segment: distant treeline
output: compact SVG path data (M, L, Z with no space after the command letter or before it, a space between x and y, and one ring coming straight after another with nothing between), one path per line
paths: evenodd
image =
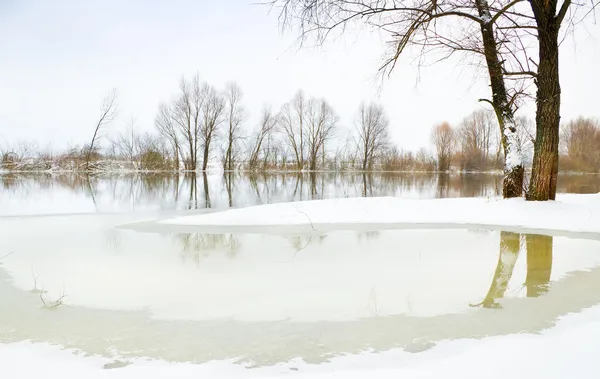
M223 170L274 171L485 171L503 170L504 160L496 117L491 111L481 110L475 111L455 126L445 123L434 126L431 132L431 146L414 152L399 149L392 143L389 132L390 124L383 107L374 103L360 105L352 127L341 127L336 112L325 99L308 98L301 90L277 111L265 105L258 123L252 130L247 122L247 112L243 105L243 92L235 83L229 83L222 92L196 78L182 79L178 92L171 100L160 105L155 120L154 132L139 132L135 119L129 120L121 130L108 130L109 123L115 123L118 105L115 91L103 101L99 119L94 129L90 128L91 141L82 147L74 147L58 152L48 149L40 149L35 143L19 142L12 145L0 143L1 170L16 171L204 171L213 167L208 162L217 162ZM560 169L579 172L600 172L600 124L595 119L578 118L562 127ZM517 121L518 142L526 164L531 159L535 133L533 120L521 116Z

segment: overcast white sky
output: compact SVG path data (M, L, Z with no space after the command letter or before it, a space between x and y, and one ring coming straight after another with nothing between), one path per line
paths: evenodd
M277 107L289 100L300 87L309 95L327 98L340 116L342 125L350 128L361 100L377 100L385 106L391 120L392 137L399 146L413 150L428 144L431 125L446 120L455 123L479 106L477 99L489 95L485 75L477 79L469 69L450 61L422 70L417 84L417 67L407 59L402 62L380 92L375 75L380 62L383 45L379 36L362 32L359 38L338 39L319 49L298 49L294 43L294 34L280 32L275 14L269 15L266 7L252 4L254 0L100 0L96 1L66 0L0 0L0 144L10 144L19 139L34 139L42 146L49 144L56 148L85 143L92 132L102 98L114 87L118 89L120 100L120 117L110 128L116 130L124 128L126 120L135 115L140 130L152 130L158 103L170 99L176 92L180 78L198 73L201 78L218 87L231 80L237 81L245 92L245 105L252 115L248 127L254 127L255 119L264 103ZM594 69L600 61L600 26L590 23L564 44L561 57L561 68L563 95L562 120L578 116L600 117L600 74Z

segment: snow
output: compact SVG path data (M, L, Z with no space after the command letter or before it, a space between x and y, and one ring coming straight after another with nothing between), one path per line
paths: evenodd
M505 122L504 133L506 137L507 145L507 152L506 156L505 167L506 171L510 172L515 167L523 165L522 158L522 153L520 150L516 131L517 127L512 117L505 117Z
M435 199L406 199L391 197L335 199L263 205L229 210L221 212L180 217L158 221L163 224L187 226L228 227L237 227L236 231L241 232L240 228L249 228L300 225L311 227L317 231L321 228L341 230L365 225L391 227L399 224L452 225L472 225L494 227L537 229L552 231L600 233L600 194L586 195L559 194L556 201L542 202L527 202L523 199L477 198Z
M211 362L201 365L168 363L163 361L139 360L126 360L122 362L97 356L85 357L78 356L75 351L66 351L54 346L24 342L12 344L0 344L0 360L2 364L2 372L6 377L41 378L113 378L117 379L192 378L266 378L285 377L301 379L357 379L366 377L378 379L397 378L543 378L547 379L572 377L583 378L596 378L600 363L597 358L600 348L597 342L600 338L600 307L596 306L578 314L565 316L555 328L545 331L539 335L521 334L490 338L479 341L460 340L441 343L432 349L418 354L396 351L377 354L370 352L357 355L334 358L327 364L313 365L297 360L290 366L279 365L249 370L240 365L234 365L227 362ZM105 369L113 365L124 367L112 369Z

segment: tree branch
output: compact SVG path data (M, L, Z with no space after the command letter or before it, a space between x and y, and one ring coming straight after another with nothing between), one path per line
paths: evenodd
M513 0L504 6L504 7L497 11L497 13L491 18L490 23L490 24L494 24L498 19L501 16L511 8L515 5L523 1L524 0Z
M565 17L568 9L571 4L571 0L565 0L560 9L559 12L556 17L557 23L559 25L561 24Z

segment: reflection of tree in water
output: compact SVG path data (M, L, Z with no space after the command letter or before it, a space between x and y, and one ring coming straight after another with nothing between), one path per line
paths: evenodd
M203 257L208 257L211 253L219 251L224 251L229 258L234 258L239 248L239 244L238 237L234 234L213 234L193 233L177 234L176 238L182 245L182 259L186 261L190 260L198 264Z
M516 233L507 232L501 231L500 249L498 261L492 282L487 294L483 301L476 305L488 308L499 308L501 307L497 300L503 298L507 289L510 280L520 251L520 245L521 235Z
M230 171L226 171L228 172L224 172L223 177L225 187L227 192L228 200L228 205L230 208L233 207L233 196L234 182L235 178L234 177L234 172Z
M502 177L498 175L464 173L466 174L455 175L447 173L439 173L435 181L436 194L436 198L465 197L498 196L501 192L501 183Z
M582 175L575 174L571 175L565 173L558 176L557 187L557 192L592 194L600 192L600 176L594 174Z
M380 231L364 231L360 232L356 232L356 236L358 241L360 242L365 241L367 242L372 241L380 237Z
M527 297L538 297L548 292L553 260L553 237L541 235L526 235L527 257L527 274L525 284L527 291Z
M207 172L203 172L203 186L204 192L205 208L211 208L210 193L209 191L208 180L206 173Z
M473 306L481 306L487 308L502 308L497 300L504 297L522 246L521 242L524 238L527 254L527 276L524 284L527 289L527 297L538 297L548 292L552 265L553 236L548 236L531 234L523 235L515 233L502 231L501 234L499 257L493 279L487 294L482 302Z

